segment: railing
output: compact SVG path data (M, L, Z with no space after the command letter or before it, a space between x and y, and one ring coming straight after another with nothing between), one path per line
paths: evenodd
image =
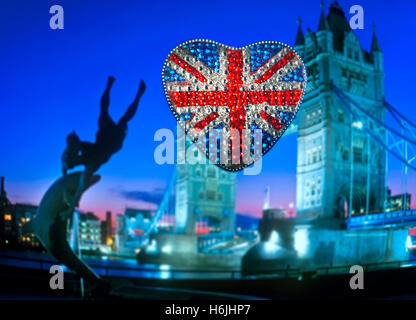
M367 228L372 227L385 226L393 224L401 224L416 223L416 210L398 210L400 211L382 212L382 213L363 215L350 217L347 221L347 225L348 229Z
M100 276L111 277L153 278L156 279L201 279L205 278L210 279L214 278L225 279L236 279L241 278L241 274L240 270L236 270L229 269L225 270L213 269L191 269L181 268L173 269L166 265L161 265L156 267L144 266L131 267L109 264L104 261L101 263L87 261L90 267L94 269ZM52 265L60 264L59 262L53 259L47 259L31 258L4 254L0 254L0 265L4 265L20 267L43 270L49 270Z
M299 280L308 275L314 275L319 276L349 273L351 265L318 267L313 270L304 270L292 268L261 270L261 272L249 275L243 275L240 270L197 269L173 269L162 266L156 267L132 267L93 263L88 263L99 275L107 277L121 277L136 278L159 279L200 279L235 279L271 277L290 278L298 278ZM49 270L52 265L60 264L56 260L50 259L29 258L25 257L0 254L0 265L13 266L50 271ZM363 267L364 271L372 271L392 269L407 267L416 267L416 261L404 260L406 261L395 261L364 264L356 263Z

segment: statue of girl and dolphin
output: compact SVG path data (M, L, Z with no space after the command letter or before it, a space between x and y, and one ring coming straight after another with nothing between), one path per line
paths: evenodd
M86 280L97 285L105 283L98 275L73 252L67 240L67 230L68 222L72 220L73 213L83 193L90 187L100 180L100 176L95 174L101 166L109 160L113 154L120 150L127 133L127 125L136 113L140 99L146 88L145 84L141 79L138 91L134 100L125 113L116 124L108 113L110 91L115 79L111 75L108 79L107 86L102 96L100 106L100 114L98 122L98 130L96 134L96 141L93 143L81 141L75 132L68 135L66 148L62 156L62 168L63 176L55 182L47 191L41 201L34 218L23 226L23 232L35 234L45 248L60 262ZM67 174L67 171L83 164L84 170Z

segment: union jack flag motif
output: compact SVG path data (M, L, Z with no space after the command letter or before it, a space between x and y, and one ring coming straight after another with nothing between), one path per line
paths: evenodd
M306 74L303 62L294 50L289 46L280 42L270 41L263 41L239 48L230 47L213 41L200 39L184 42L171 51L164 64L162 75L165 93L171 109L179 124L188 136L209 159L223 169L231 171L238 171L250 165L270 150L287 129L298 111L306 84ZM255 148L254 136L256 130L261 132L261 151ZM243 150L248 150L252 159L243 161ZM228 156L226 161L220 161L224 153ZM235 149L239 150L236 158Z

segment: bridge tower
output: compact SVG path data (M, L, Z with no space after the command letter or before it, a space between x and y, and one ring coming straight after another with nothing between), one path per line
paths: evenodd
M194 234L198 232L198 224L203 224L205 233L209 227L209 232L233 232L235 224L235 203L236 181L236 173L225 171L212 164L209 164L204 154L199 151L183 134L178 132L178 159L176 178L175 223L177 233ZM186 153L186 161L182 158Z
M362 130L362 123L355 123L331 89L331 82L378 119L384 123L386 114L383 107L384 89L383 56L374 30L370 52L363 49L358 38L351 29L343 11L337 1L332 1L327 17L322 3L318 31L313 32L309 29L304 37L300 23L294 48L301 54L307 68L308 82L302 106L298 115L297 196L297 213L299 218L311 219L316 218L340 218L365 212L380 211L384 208L385 186L386 156L385 151ZM372 129L376 124L368 123Z

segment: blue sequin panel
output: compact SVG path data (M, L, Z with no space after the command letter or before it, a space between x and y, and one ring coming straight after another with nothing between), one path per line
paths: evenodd
M188 50L190 53L216 72L219 72L219 66L220 68L218 49L217 45L215 43L203 42L197 42L193 43L190 43L182 46L183 48Z
M174 81L185 81L185 78L179 74L174 70L170 69L169 67L165 67L163 75L164 76L164 80L167 81L173 82Z
M291 121L291 117L293 117L293 113L280 111L280 112L277 113L277 114L279 117L282 124L286 126L288 123L289 122Z
M302 66L298 66L298 67L288 74L282 79L285 81L297 81L301 82L305 80L305 74L304 70Z
M182 113L178 115L179 117L179 121L188 121L191 117L193 113L191 112L187 113Z
M278 44L258 44L256 45L250 46L251 71L252 72L253 72L263 65L266 62L280 51L283 47L282 45Z

